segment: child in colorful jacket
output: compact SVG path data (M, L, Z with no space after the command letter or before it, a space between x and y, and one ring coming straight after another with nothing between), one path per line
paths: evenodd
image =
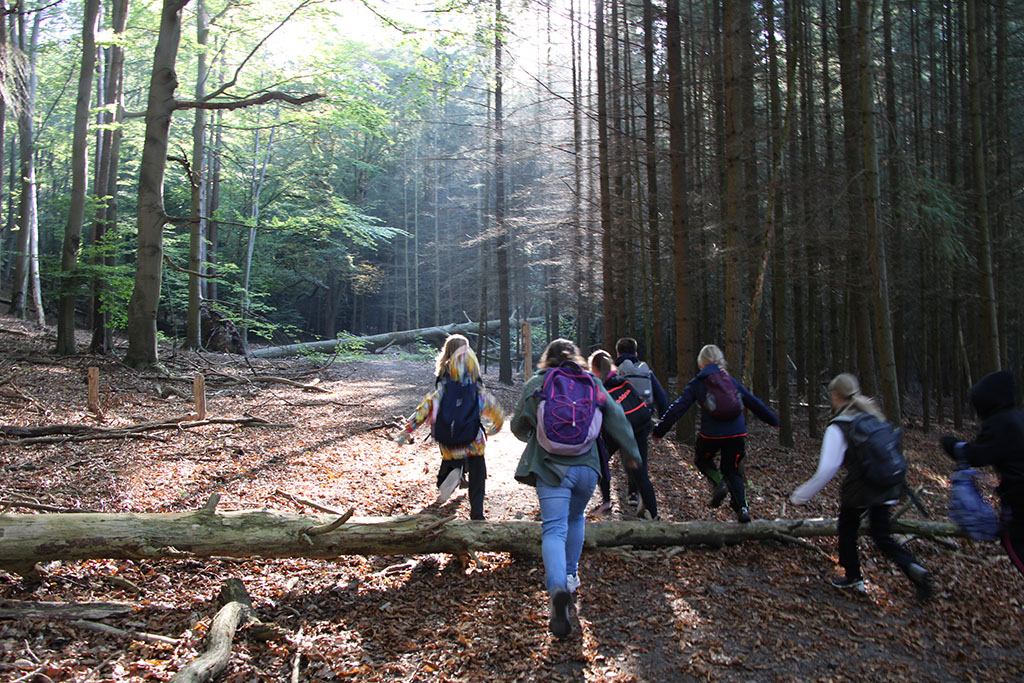
M433 427L443 396L445 383L450 380L464 384L479 383L478 397L481 426L475 439L466 446L448 446L438 443L442 458L442 462L437 478L439 493L436 505L444 503L451 495L460 482L464 472L468 472L468 482L470 505L470 519L475 520L485 520L483 505L485 493L486 467L484 456L486 437L496 434L502 427L505 415L494 396L483 387L477 358L465 336L456 334L448 337L436 360L435 369L437 378L434 390L427 395L407 421L402 432L396 439L399 443L406 444L411 442L413 432L427 420Z

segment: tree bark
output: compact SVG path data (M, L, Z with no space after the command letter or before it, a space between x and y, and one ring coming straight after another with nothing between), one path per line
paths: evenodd
M201 301L201 276L205 259L203 258L206 222L201 213L206 202L204 173L206 156L205 142L206 128L206 110L198 106L195 111L192 132L193 143L190 174L191 196L190 207L191 211L189 253L188 306L187 317L186 348L197 349L202 346L200 313ZM210 20L205 0L198 0L195 8L196 20L196 39L198 48L196 74L195 98L198 102L204 100L209 72L206 52Z
M174 92L178 84L175 68L181 33L181 11L188 0L164 0L161 13L161 22L151 75L146 116L146 130L139 175L137 222L138 231L135 286L129 303L127 330L130 345L124 362L131 367L148 367L158 364L156 320L160 296L163 249L163 227L167 218L164 210L163 193L169 130L175 105Z
M307 515L267 510L216 513L208 510L180 513L106 513L0 514L0 566L24 568L27 564L57 560L171 558L209 556L331 559L345 555L392 555L476 551L499 552L538 556L541 549L541 523L533 521L502 521L490 522L444 519L429 515L382 518L352 518L330 530L337 515ZM775 519L742 524L715 521L661 522L629 521L600 522L587 525L585 547L592 550L619 547L648 548L697 545L722 546L751 541L779 540L837 535L835 519ZM901 519L893 522L894 532L928 537L965 536L955 524Z
M505 220L505 172L503 118L503 42L504 22L501 0L495 0L494 29L494 61L495 75L494 98L494 167L495 189L494 220L497 233L496 260L498 287L500 330L499 361L499 381L505 384L512 384L511 333L509 322L511 305L510 296L509 270L510 232Z
M354 337L343 341L359 345L363 351L371 352L388 345L400 345L414 343L421 340L440 345L448 335L457 333L467 335L480 333L481 326L487 334L499 329L502 321L494 320L483 324L471 322L435 327L422 328L360 337ZM250 352L251 357L264 358L288 356L309 352L333 352L339 342L336 338L322 341L302 343L258 349ZM529 322L540 324L543 318L532 318Z
M86 0L83 9L82 40L82 55L74 120L71 161L72 179L68 217L64 233L61 264L61 282L57 328L56 352L60 355L72 355L76 354L75 337L75 316L78 282L78 253L80 248L87 192L88 148L88 128L93 81L96 59L95 35L100 0Z

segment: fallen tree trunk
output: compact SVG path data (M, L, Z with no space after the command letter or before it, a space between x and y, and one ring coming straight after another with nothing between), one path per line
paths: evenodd
M326 532L316 533L336 523L337 515L306 515L268 510L216 513L209 507L205 510L181 513L156 513L0 514L0 566L20 573L34 563L54 560L168 558L221 556L242 557L330 559L346 555L398 555L486 551L536 555L540 554L541 524L533 521L471 521L422 515L388 518L353 518ZM663 522L615 521L587 524L586 547L591 550L620 547L653 548L689 545L708 545L717 547L750 541L779 540L836 535L835 519L777 520L757 520L748 524L713 521ZM925 537L964 536L960 529L952 523L894 520L893 532Z
M267 358L297 355L310 352L330 353L335 351L339 344L349 344L358 345L363 351L372 352L385 346L411 344L421 340L439 347L450 334L476 335L482 325L478 322L468 322L437 327L431 327L358 337L349 337L341 341L335 339L262 348L250 351L250 356L258 358ZM484 324L487 332L499 329L501 321L493 320ZM530 322L543 322L538 317Z
M213 680L222 672L229 662L234 635L238 628L255 619L250 597L241 581L233 578L226 582L218 598L219 609L212 622L207 637L207 650L183 668L171 679L172 683L202 683Z

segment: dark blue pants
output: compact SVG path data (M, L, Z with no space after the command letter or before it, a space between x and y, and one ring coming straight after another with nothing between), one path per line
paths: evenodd
M634 435L642 462L639 468L635 470L627 469L623 461L623 467L627 477L629 494L638 493L642 500L645 508L653 517L657 517L657 508L656 495L648 473L648 438L650 431L650 423L642 427L633 429ZM602 474L600 485L603 500L610 500L610 482L606 474L608 469L606 459L602 466ZM609 449L609 457L614 453L616 449Z
M856 578L862 576L857 548L857 540L862 516L867 509L870 534L877 547L906 573L909 567L915 560L912 554L894 540L891 534L890 505L873 505L868 508L860 507L840 507L837 525L839 562L844 569L847 577Z

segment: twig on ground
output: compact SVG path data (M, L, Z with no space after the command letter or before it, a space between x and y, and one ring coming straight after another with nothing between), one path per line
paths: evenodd
M70 623L76 626L92 631L136 639L173 645L179 644L179 640L171 637L139 631L131 631L122 629L98 622L83 620L77 620Z

